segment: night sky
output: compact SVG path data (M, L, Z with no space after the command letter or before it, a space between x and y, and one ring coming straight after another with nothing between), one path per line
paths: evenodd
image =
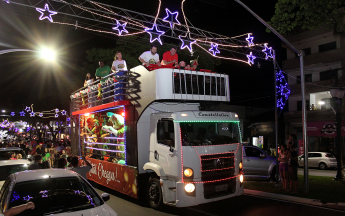
M80 67L86 59L86 50L93 48L111 48L116 42L117 37L106 34L96 33L80 29L75 30L74 27L62 26L38 20L40 14L32 8L25 8L0 1L0 50L11 49L28 49L37 50L39 46L48 45L59 51L59 59L53 63L49 63L37 58L36 53L30 52L22 52L0 55L0 75L1 79L0 102L0 109L20 112L26 106L33 104L35 111L50 110L56 108L69 110L70 93L83 86L85 74L80 73ZM255 37L254 42L259 43L266 42L276 50L278 60L282 57L279 39L272 33L266 33L266 28L235 1L229 0L186 0L184 9L187 17L194 26L212 32L231 37L251 32ZM216 68L216 72L227 73L230 77L231 104L267 107L274 107L273 65L270 61L259 60L261 67L257 67L258 60L251 67L246 64L223 60L221 65ZM123 1L105 0L98 1L150 15L156 15L159 0L127 0ZM248 0L242 1L265 20L269 21L274 13L275 0L256 1ZM169 7L171 11L180 10L181 0L162 0L160 15L162 19L165 15L165 8ZM182 21L182 15L178 18ZM45 5L41 2L40 7Z

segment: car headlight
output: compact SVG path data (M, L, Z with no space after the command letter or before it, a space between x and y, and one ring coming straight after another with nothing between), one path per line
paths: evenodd
M239 178L240 178L240 183L243 183L244 179L243 175L241 174Z
M184 170L184 175L187 177L191 177L193 174L193 170L190 168L188 168Z
M195 185L191 183L189 183L184 186L186 187L184 187L186 192L190 193L194 192L195 189Z

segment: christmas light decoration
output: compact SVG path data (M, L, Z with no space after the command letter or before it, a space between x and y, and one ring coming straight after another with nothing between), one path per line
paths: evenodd
M39 18L39 20L47 19L51 22L53 22L52 15L56 15L57 13L57 12L49 10L49 7L47 3L46 3L44 7L44 9L38 8L35 9L42 14L41 15ZM46 15L47 14L49 15Z
M194 51L192 49L192 44L197 42L195 41L197 40L191 39L190 34L190 32L187 32L185 36L180 35L179 38L182 42L182 44L180 48L181 49L183 49L187 47L190 52Z
M55 118L58 118L59 116L59 114L55 114Z
M158 26L154 23L152 27L153 28L145 28L145 30L149 35L150 33L150 43L152 43L157 40L162 46L162 42L160 37L165 33L164 31L160 31L157 27ZM153 35L156 37L151 36Z
M28 201L34 197L31 197L28 195L24 197L23 198L24 201Z
M46 190L38 192L41 194L42 194L42 199L44 197L48 197L48 191Z
M166 10L167 16L164 18L163 19L164 22L169 22L170 26L170 28L174 28L175 23L176 25L180 25L180 23L177 18L179 13L177 11L173 13L167 8L164 10ZM177 22L172 21L174 20Z
M55 112L58 113L59 111L58 107L57 109L56 107Z
M119 21L117 20L116 19L117 25L117 26L112 28L113 30L117 30L119 35L122 35L123 32L128 33L129 33L125 28L127 23L125 21L125 23L121 25Z
M26 112L30 112L31 111L30 107L28 107L26 106L25 110Z
M39 113L39 117L43 117L43 113L41 113L43 112Z
M23 110L21 113L20 111L20 116L25 116L25 112Z
M251 51L249 56L248 54L247 56L248 60L248 64L251 64L249 65L254 64L254 60L257 58L251 54L253 53Z
M36 114L32 111L30 114L30 117L34 117L35 115Z
M69 123L70 119L69 117L65 119L67 120L65 121L68 121Z
M255 45L253 41L254 37L251 36L251 34L248 34L248 38L247 36L246 40L248 43L248 47L254 46Z
M15 116L15 112L11 112L11 116Z
M276 73L276 79L277 87L276 85L277 101L277 108L282 109L283 109L286 103L291 92L287 82L284 76L282 71L280 71Z
M265 48L261 51L264 52L266 56L265 59L268 60L268 58L273 58L273 54L272 47L268 47L266 42L264 45Z
M211 43L211 48L208 50L211 52L213 52L213 56L217 56L215 55L220 53L220 51L218 49L218 44L215 44Z
M67 113L68 112L64 110L62 111L61 112L62 115L66 115Z

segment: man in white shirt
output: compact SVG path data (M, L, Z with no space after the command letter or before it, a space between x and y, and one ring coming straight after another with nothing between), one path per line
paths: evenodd
M159 66L160 68L161 64L159 59L159 55L157 53L157 47L154 45L152 45L150 51L147 51L141 54L139 58L140 62L144 63L143 64L143 65L148 66L151 64L155 64Z

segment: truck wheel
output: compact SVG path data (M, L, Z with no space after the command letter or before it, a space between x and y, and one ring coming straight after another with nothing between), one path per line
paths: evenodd
M148 183L147 193L147 197L150 207L154 208L155 209L161 208L162 204L162 190L160 185L160 181L156 178L152 177L150 177Z
M320 163L319 165L319 169L324 170L328 169L327 168L327 165L324 163Z

